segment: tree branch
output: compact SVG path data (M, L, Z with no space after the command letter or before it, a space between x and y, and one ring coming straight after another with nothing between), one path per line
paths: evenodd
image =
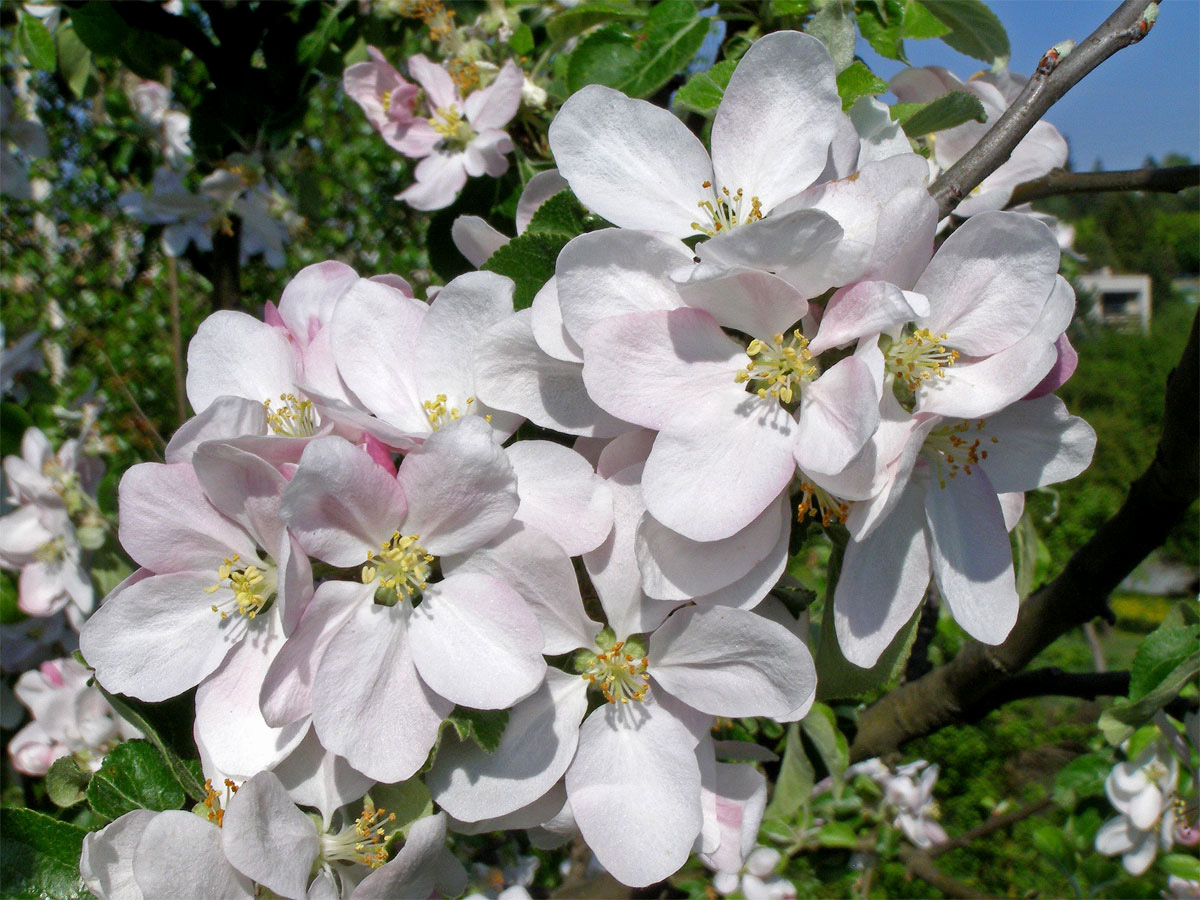
M949 897L970 899L986 897L985 896L937 868L928 853L908 846L901 846L899 852L900 857L909 873L920 878L928 884Z
M1131 674L1127 671L1095 673L1068 673L1056 667L1047 667L1020 673L1006 679L994 689L986 693L970 709L964 710L964 717L978 720L993 710L1015 700L1041 696L1056 696L1094 699L1099 696L1122 697L1128 694Z
M1104 172L1070 172L1058 167L1045 175L1019 185L1014 189L1009 207L1056 195L1116 191L1144 191L1174 193L1200 185L1200 165L1150 168Z
M1016 624L1005 642L997 647L970 641L951 662L883 697L863 712L850 753L853 762L881 755L916 737L924 736L950 724L960 722L1062 633L1099 615L1108 615L1107 596L1149 552L1160 545L1200 493L1200 352L1197 347L1200 316L1194 322L1182 358L1167 380L1162 434L1154 458L1147 470L1134 482L1122 507L1072 556L1062 574L1023 603Z
M1088 73L1116 52L1140 40L1149 32L1157 15L1158 3L1146 0L1126 0L1087 38L1064 56L1054 47L1042 57L1036 71L1017 98L978 143L935 181L929 190L939 207L939 219L948 215L965 196L1008 159L1014 148L1051 106Z
M929 848L926 852L930 858L935 858L952 850L968 846L979 838L1035 815L1052 804L1052 797L1048 797L1006 814L991 816L979 825L957 837Z

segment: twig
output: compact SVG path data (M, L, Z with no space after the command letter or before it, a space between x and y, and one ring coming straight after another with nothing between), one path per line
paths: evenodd
M1094 622L1087 622L1082 625L1082 630L1089 647L1093 663L1093 670L1102 673L1107 671L1107 662L1104 647Z
M1139 41L1149 32L1157 15L1158 4L1144 0L1126 0L1090 36L1064 56L1054 47L1043 56L1036 71L1017 98L978 143L935 181L929 190L939 207L939 219L948 215L965 196L1008 159L1015 147L1050 107L1089 72L1119 50Z
M978 720L994 709L1013 701L1043 696L1061 696L1093 700L1099 696L1124 697L1129 693L1130 675L1128 671L1093 673L1067 673L1056 667L1047 667L1020 673L1006 679L994 689L989 691L962 713L965 719Z
M166 262L171 346L170 346L174 378L177 424L181 426L187 417L185 383L186 385L183 357L180 309L178 289L177 261L175 257L168 256Z
M1062 633L1097 616L1111 616L1106 597L1149 552L1161 544L1200 493L1200 350L1198 346L1199 319L1195 319L1182 358L1167 380L1162 433L1154 459L1146 471L1134 482L1122 507L1072 556L1062 574L1023 603L1015 626L1005 642L997 647L969 641L952 661L884 696L863 712L850 753L853 762L883 755L911 739L926 735L957 721L1021 669Z
M930 858L935 858L954 849L968 846L979 838L1037 814L1052 804L1052 797L1048 797L1006 814L992 816L974 828L955 838L929 848L926 852Z
M903 845L898 852L909 873L918 877L947 896L959 898L982 898L987 896L978 892L937 868L928 853Z
M1054 169L1039 178L1017 185L1008 206L1014 206L1048 197L1067 194L1124 191L1142 191L1174 193L1200 185L1200 165L1099 172L1071 172L1061 168Z

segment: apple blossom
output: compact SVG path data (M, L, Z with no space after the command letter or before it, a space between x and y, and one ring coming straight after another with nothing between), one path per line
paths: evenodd
M1109 800L1118 811L1119 815L1105 823L1096 834L1095 847L1100 853L1111 856L1121 854L1124 867L1131 875L1140 875L1148 869L1160 848L1165 852L1174 844L1178 813L1175 794L1178 786L1179 766L1177 759L1164 742L1158 741L1145 748L1136 759L1117 764L1106 779L1105 788Z
M403 153L407 146L404 138L415 119L414 114L418 88L409 82L385 60L384 56L376 47L367 45L369 60L349 66L344 72L343 83L345 91L362 109L371 124L389 145Z

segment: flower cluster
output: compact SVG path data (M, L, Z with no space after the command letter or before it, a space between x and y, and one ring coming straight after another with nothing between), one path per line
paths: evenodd
M514 309L512 281L491 272L467 272L424 301L397 275L365 278L337 261L304 268L260 318L223 310L205 320L188 349L187 395L196 413L169 441L164 462L135 465L120 481L120 539L139 568L108 597L81 632L81 651L105 689L156 702L196 688L195 735L209 779L240 788L209 821L180 812L118 820L90 843L82 869L90 884L134 880L144 893L168 874L161 848L187 844L232 896L260 885L284 897L313 896L312 877L328 880L327 895L379 896L416 877L423 897L444 883L410 858L433 859L446 828L468 833L525 827L539 847L581 836L608 872L633 887L663 880L697 852L729 885L750 857L765 807L766 777L713 732L719 718L803 719L815 699L816 671L799 622L763 601L782 575L795 529L844 523L851 534L833 607L837 638L850 661L871 666L914 613L932 576L964 629L991 644L1008 634L1019 606L1008 539L1026 490L1073 476L1089 463L1095 435L1050 393L1071 373L1063 334L1075 306L1050 230L1024 214L989 211L973 217L933 252L937 218L925 161L861 107L857 118L843 114L828 51L806 34L779 31L758 40L733 73L712 128L711 152L672 114L604 87L588 86L568 99L549 130L559 174L530 182L526 214L565 183L586 207L615 226L572 239L530 309ZM377 55L347 73L347 88L393 147L423 160L405 199L426 209L450 200L468 176L501 167L521 82L515 65L463 99L448 72L417 56L408 65L429 99L429 118L415 116L415 89ZM365 879L336 868L334 828L383 786L422 781L441 812L416 822L398 852L385 826ZM893 803L927 836L932 767ZM481 261L503 238L468 222L455 233ZM529 438L525 420L569 438ZM320 827L294 807L319 808Z

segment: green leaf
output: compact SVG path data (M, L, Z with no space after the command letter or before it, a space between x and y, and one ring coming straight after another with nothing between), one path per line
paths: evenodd
M791 821L796 813L807 800L811 794L815 779L813 767L805 752L798 723L793 722L788 725L785 747L771 801L764 814L764 820Z
M1012 533L1016 544L1016 552L1014 556L1015 579L1017 594L1022 599L1027 598L1036 586L1036 577L1038 569L1039 551L1042 544L1032 517L1026 510L1022 515Z
M117 56L132 30L116 10L115 6L105 0L90 0L82 6L71 10L71 21L80 40L93 52L102 56Z
M184 804L185 792L158 750L146 740L132 740L121 743L107 755L101 768L92 778L86 793L91 806L99 814L113 820L135 809L146 809L159 811L179 809Z
M1082 798L1103 795L1105 788L1105 781L1112 767L1110 762L1093 753L1074 759L1060 770L1055 779L1053 791L1054 802L1062 808L1069 810L1074 808Z
M310 69L316 67L327 48L343 34L351 21L339 21L342 12L347 4L347 0L340 0L327 8L321 20L315 28L304 35L297 43L296 60L304 67Z
M707 113L716 109L720 103L725 89L737 65L737 60L724 60L715 64L706 71L696 74L683 85L676 94L675 103L679 106L702 113Z
M654 93L682 69L698 50L708 31L711 20L699 17L694 6L684 0L661 0L649 12L642 31L633 36L615 25L605 26L582 39L570 58L567 81L569 91L573 93L589 83L603 84L621 91L631 97L644 97Z
M91 896L86 890L79 872L79 862L85 830L28 809L6 807L0 810L0 858L4 859L0 879L0 893L7 898L28 898L32 900L75 900Z
M893 118L898 120L908 137L915 138L926 134L945 130L972 120L980 122L986 122L986 112L977 98L966 91L955 90L924 104L918 109L906 115L911 104L897 104L893 109ZM896 107L903 107L900 112L901 118L896 115Z
M834 62L836 72L840 73L853 63L856 32L851 18L847 16L840 0L832 0L814 16L805 27L806 32L822 41L829 51Z
M1195 653L1200 634L1200 627L1174 627L1163 625L1145 638L1136 652L1130 668L1129 700L1136 700L1147 695L1191 656Z
M1162 869L1168 874L1190 881L1200 881L1200 859L1193 855L1178 853L1172 853L1162 857L1160 864Z
M929 39L941 37L950 32L950 28L930 12L926 5L918 0L907 0L904 10L901 37L907 39Z
M54 38L40 19L27 13L21 12L18 38L23 53L34 68L47 72L54 72L56 67L56 55Z
M835 713L827 706L817 702L800 724L804 733L816 748L828 771L837 782L841 781L844 772L849 763L849 750L847 740L837 727Z
M1006 63L1011 54L1009 40L1003 25L993 12L980 0L938 0L928 5L928 11L951 30L940 38L952 48L971 57L982 60L993 66Z
M828 822L820 828L817 834L818 843L822 846L835 848L852 849L858 847L858 838L852 826L848 822Z
M595 2L581 4L573 8L564 10L551 18L547 23L547 32L553 41L561 43L596 25L604 23L616 18L639 19L645 17L646 12L627 3L615 2Z
M798 17L807 14L811 7L811 0L771 0L772 14L776 17L784 17L789 16Z
M147 719L124 699L107 691L97 684L103 695L108 702L120 716L140 731L144 737L148 741L157 749L172 775L191 800L198 802L202 801L206 795L203 781L197 761L183 759L167 744Z
M1106 739L1115 746L1127 739L1135 727L1146 721L1159 709L1175 698L1184 687L1194 681L1200 670L1200 651L1195 651L1183 659L1152 688L1137 700L1119 701L1100 715L1099 726Z
M511 51L519 55L525 55L529 54L534 50L535 44L533 34L531 30L527 24L521 23L513 32L508 42Z
M874 7L863 8L857 15L857 23L863 37L877 53L886 58L906 62L902 40L904 8L898 0L880 0Z
M53 762L45 777L47 794L56 805L64 808L73 806L84 799L91 774L80 769L77 760L72 756L63 756Z
M59 26L56 32L59 70L76 98L83 98L92 66L90 52L78 37L70 24Z
M880 94L886 92L889 88L888 83L876 76L861 60L856 60L846 69L837 76L837 87L844 111L849 109L857 99L863 96Z
M432 805L429 792L422 780L417 776L396 784L377 785L370 790L370 796L376 807L396 816L394 825L406 834L409 825L418 819L432 813Z
M1032 828L1032 844L1041 853L1065 864L1070 864L1074 859L1074 851L1067 839L1063 834L1060 826L1046 823L1039 823Z
M508 720L508 710L478 710L459 706L455 708L446 721L452 726L461 740L472 740L488 753L493 752L499 744Z
M524 233L547 233L574 237L587 231L587 212L570 190L566 189L554 195L544 202L535 212Z
M499 249L486 261L482 269L511 277L515 283L514 305L517 310L530 307L535 295L555 273L555 262L560 251L570 239L570 235L539 232L526 232Z

